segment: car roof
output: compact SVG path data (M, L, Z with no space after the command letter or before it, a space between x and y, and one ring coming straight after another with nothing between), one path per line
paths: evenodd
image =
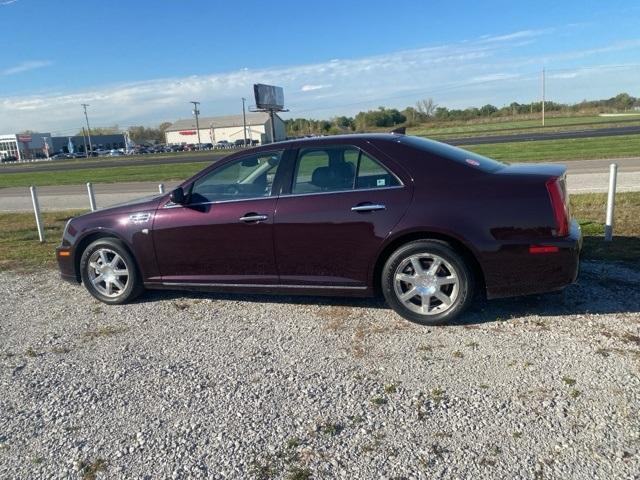
M271 150L279 148L306 147L311 147L317 145L350 143L357 142L377 140L388 141L390 142L397 141L404 136L400 134L378 133L363 133L361 134L350 134L310 137L290 139L262 145L245 151L253 151L257 152L267 150Z

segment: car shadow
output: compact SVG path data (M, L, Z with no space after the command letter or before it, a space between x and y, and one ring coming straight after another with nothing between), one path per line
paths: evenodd
M605 314L629 312L640 312L640 270L623 265L607 262L584 262L576 283L559 292L555 292L503 299L486 300L478 297L464 315L451 324L462 326L504 321L510 319L535 315L544 317L592 314ZM239 301L258 303L312 305L350 307L356 309L390 310L382 298L358 298L251 294L217 293L175 290L150 290L135 302L140 303L154 302L162 300L201 299Z

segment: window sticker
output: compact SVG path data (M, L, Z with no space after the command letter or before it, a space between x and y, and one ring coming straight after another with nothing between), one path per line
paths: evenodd
M385 179L377 179L377 186L385 186L386 182Z

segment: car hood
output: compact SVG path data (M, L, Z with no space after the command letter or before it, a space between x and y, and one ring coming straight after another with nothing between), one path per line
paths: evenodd
M143 210L156 210L158 203L167 195L152 195L114 205L85 214L86 215L110 215L122 213L136 212Z

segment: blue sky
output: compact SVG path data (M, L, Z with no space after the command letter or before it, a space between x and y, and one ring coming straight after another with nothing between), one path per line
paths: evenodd
M64 133L77 130L82 123L80 103L88 102L93 125L152 125L190 115L189 100L200 100L202 115L238 113L241 95L251 99L253 82L282 84L291 116L327 118L381 105L403 107L429 96L442 106L461 107L491 103L500 106L513 100L528 102L539 97L539 71L544 65L548 70L548 98L568 102L612 96L623 90L640 97L640 4L636 1L418 1L390 0L301 2L221 2L198 0L109 0L0 0L3 46L0 62L0 133L28 129Z

